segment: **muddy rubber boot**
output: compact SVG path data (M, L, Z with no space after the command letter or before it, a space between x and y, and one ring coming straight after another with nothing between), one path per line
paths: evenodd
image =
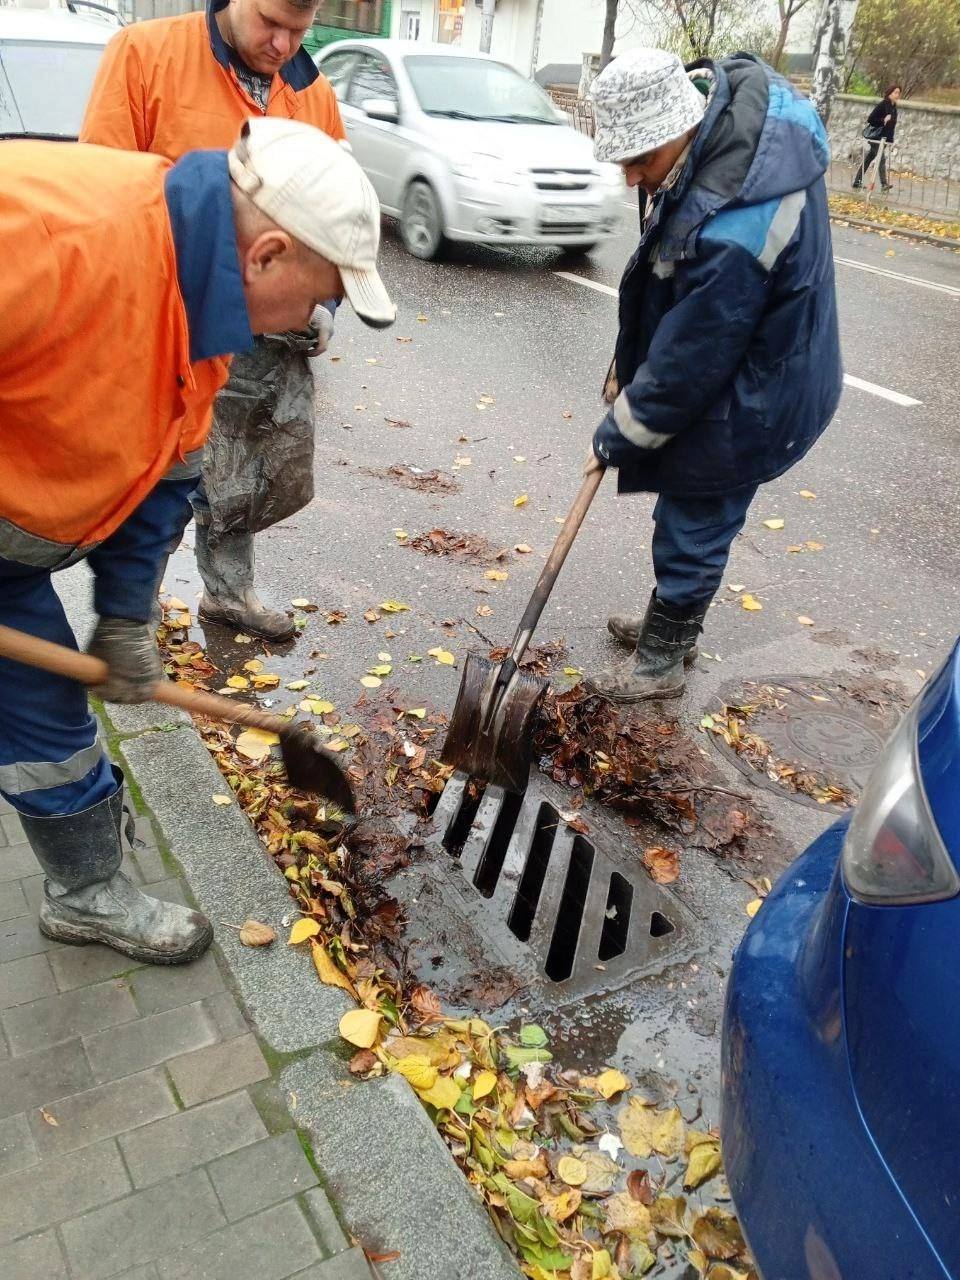
M122 854L119 830L123 814L121 790L78 814L41 818L20 814L20 821L46 876L39 916L39 930L47 937L73 946L99 942L141 962L172 965L189 962L205 952L213 939L212 927L204 915L185 907L156 900L140 891L120 869Z
M259 600L254 589L254 554L253 535L245 533L228 533L211 545L208 535L208 526L197 520L195 546L197 563L204 585L204 591L199 603L198 613L201 620L227 625L238 631L274 641L288 640L294 636L296 629L292 620L283 612L270 609Z
M639 634L634 655L625 663L584 681L588 689L611 701L625 703L680 696L685 688L684 659L693 652L706 611L705 607L693 611L676 608L657 600L654 594Z
M644 626L650 614L655 596L651 595L651 600L644 615L614 614L608 617L607 626L608 632L619 642L631 650L635 650ZM684 656L684 664L689 667L693 665L699 655L699 648L695 646Z

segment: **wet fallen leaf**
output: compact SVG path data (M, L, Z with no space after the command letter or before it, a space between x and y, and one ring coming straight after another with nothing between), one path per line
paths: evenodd
M595 1086L598 1092L603 1098L608 1100L630 1088L632 1083L621 1071L609 1068L597 1077Z
M371 609L364 612L364 619L369 623L374 623L380 620L380 614L375 610Z
M311 603L308 598L300 597L291 600L291 604L295 608L303 609L308 607Z
M668 1160L676 1159L683 1149L684 1135L684 1123L679 1109L675 1107L665 1111L658 1111L650 1104L639 1098L632 1098L618 1114L622 1135L628 1151L642 1159L648 1159L654 1151Z
M300 709L316 715L324 715L335 711L335 705L327 700L309 697L301 701L299 705Z
M523 543L515 544L515 551L519 554L529 554L533 551L530 545Z
M493 581L504 581L508 579L509 575L507 571L491 569L484 572L484 578Z
M799 490L799 496L804 499L810 500L814 500L816 498L816 494L814 492L807 489Z
M374 689L380 687L383 681L378 677L369 675L366 675L360 678L360 682L362 686L368 689Z
M633 1170L627 1177L627 1192L635 1200L649 1207L653 1202L654 1197L649 1174L646 1170Z
M442 665L451 666L455 666L455 657L451 652L439 647L428 649L428 655L434 657L437 664Z
M711 1207L699 1216L694 1223L691 1234L695 1243L709 1257L727 1261L739 1257L746 1252L746 1244L737 1219L730 1213L718 1207Z
M745 584L737 584L729 583L727 589L736 594L739 594L745 590Z
M41 1117L45 1123L53 1127L59 1127L59 1121L49 1112L45 1108L41 1107L40 1112Z
M321 981L327 985L338 987L346 991L357 999L357 993L355 987L348 976L338 967L331 957L326 947L315 939L311 939L311 954L317 974Z
M562 412L562 418L566 420L571 420L573 416L571 411L567 410Z
M244 663L243 668L245 671L256 674L262 671L264 665L262 661L258 659L253 659Z
M234 643L241 644L248 644L252 643L252 639L250 636L243 633L239 633L234 636Z
M497 1077L496 1073L490 1070L483 1070L477 1076L473 1085L472 1096L474 1101L477 1102L490 1095L496 1087L497 1081Z
M740 602L743 609L749 611L762 611L763 606L751 593L746 593L741 598Z
M349 1072L355 1076L366 1077L379 1068L382 1072L382 1066L376 1055L369 1049L361 1049L352 1056L348 1065Z
M281 677L277 674L264 672L253 677L252 682L253 689L260 691L273 689L279 687Z
M528 495L524 493L516 496L512 504L516 507L521 507L527 504L528 500Z
M579 1189L571 1188L555 1195L548 1193L542 1198L541 1203L543 1210L549 1218L558 1223L563 1223L575 1214L581 1205L582 1193Z
M481 617L489 617L493 615L493 609L487 605L481 605L476 607L476 614Z
M670 1238L684 1239L687 1235L686 1222L686 1213L687 1203L684 1197L673 1197L660 1195L650 1207L652 1223L657 1232Z
M270 926L253 919L248 919L239 930L239 939L242 945L253 948L267 946L276 940L277 935L275 930Z
M461 1091L456 1082L448 1077L440 1077L431 1089L420 1091L419 1096L425 1101L439 1110L451 1110L455 1108L460 1099Z
M369 668L367 674L383 678L391 674L393 667L388 663L384 663Z
M326 622L330 625L338 625L347 619L347 615L346 611L339 609L329 611L326 615Z
M588 1174L588 1167L582 1160L571 1156L565 1156L560 1159L557 1166L557 1173L560 1179L570 1186L577 1187L581 1186L586 1182Z
M410 606L397 600L390 599L381 602L379 607L382 612L393 614L408 611L410 611Z
M785 525L785 520L782 518L771 518L763 521L764 527L776 531L782 530Z
M318 922L308 918L303 918L293 923L288 940L288 945L296 945L319 934L321 930Z
M605 1222L608 1229L622 1232L631 1237L645 1237L652 1230L652 1222L649 1208L633 1198L626 1192L620 1192L610 1197L605 1204Z
M688 1163L683 1182L684 1190L693 1190L717 1174L722 1166L719 1144L719 1140L710 1138L709 1135L704 1135L708 1140L699 1143L690 1151Z
M797 622L801 625L809 627L815 625L814 620L806 615L798 615Z
M807 540L804 544L809 551L818 552L824 550L824 544L813 540Z
M610 1158L616 1160L624 1145L621 1139L616 1135L608 1132L601 1136L598 1143L599 1150Z
M642 860L654 882L660 884L668 884L673 882L678 878L680 871L680 856L677 850L668 849L664 847L655 846L645 849Z
M383 1016L378 1012L363 1008L348 1011L340 1020L339 1029L341 1037L358 1048L371 1049L377 1039Z
M285 688L291 691L300 691L308 687L309 681L303 679L288 682L285 686Z
M248 759L256 761L265 759L270 753L270 748L280 742L279 734L255 728L245 730L239 734L234 745L237 751Z
M756 898L748 903L745 908L746 912L750 918L755 917L762 905L762 899Z
M791 554L801 553L804 549L803 544L799 544L795 545L791 545L786 548L786 551Z
M226 794L216 793L212 795L212 801L215 805L222 806L226 806L233 803L233 796Z
M611 1191L622 1172L620 1165L613 1158L601 1151L586 1150L578 1157L587 1167L587 1177L581 1188L584 1194L599 1195Z
M439 997L431 988L421 983L414 988L410 997L411 1008L417 1013L420 1023L425 1025L443 1021L444 1016L441 1009Z
M425 719L426 713L426 708L420 707L422 708L411 708L404 711L404 715L421 721Z
M227 681L227 686L234 689L245 689L249 687L249 681L246 677L239 675L231 675Z
M397 1073L401 1075L417 1090L428 1090L434 1086L439 1078L439 1070L425 1055L412 1054L399 1060L394 1069Z

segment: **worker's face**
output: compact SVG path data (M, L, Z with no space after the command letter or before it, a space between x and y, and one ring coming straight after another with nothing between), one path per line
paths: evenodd
M327 260L301 246L282 230L264 231L239 255L250 326L254 335L306 329L317 305L332 299L341 300L343 288L338 268Z
M680 137L642 154L620 162L627 185L631 188L641 187L651 196L657 192L669 174L684 149L691 134L685 134Z
M305 9L296 7L285 0L230 0L227 15L229 41L244 62L253 70L266 75L273 75L296 54L315 17L316 7Z

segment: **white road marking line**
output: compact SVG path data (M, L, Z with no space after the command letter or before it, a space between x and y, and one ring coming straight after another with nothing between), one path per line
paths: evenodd
M844 375L844 381L847 385L887 400L902 407L914 407L920 405L921 401L851 375ZM569 272L558 271L553 273L556 277L584 286L613 297L618 297L618 289Z
M835 256L835 263L901 282L911 284L946 294L946 295L960 298L960 288L900 273L858 261Z

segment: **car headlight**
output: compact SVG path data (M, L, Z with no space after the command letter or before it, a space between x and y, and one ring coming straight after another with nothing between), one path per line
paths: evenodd
M852 897L869 905L896 905L937 901L955 896L960 890L960 877L945 847L927 801L918 764L918 729L922 697L918 697L887 743L869 779L849 825L842 853L843 877Z
M519 185L520 175L506 166L503 162L496 157L482 154L474 154L452 163L452 170L454 174L467 180L482 183L497 183L503 185Z

